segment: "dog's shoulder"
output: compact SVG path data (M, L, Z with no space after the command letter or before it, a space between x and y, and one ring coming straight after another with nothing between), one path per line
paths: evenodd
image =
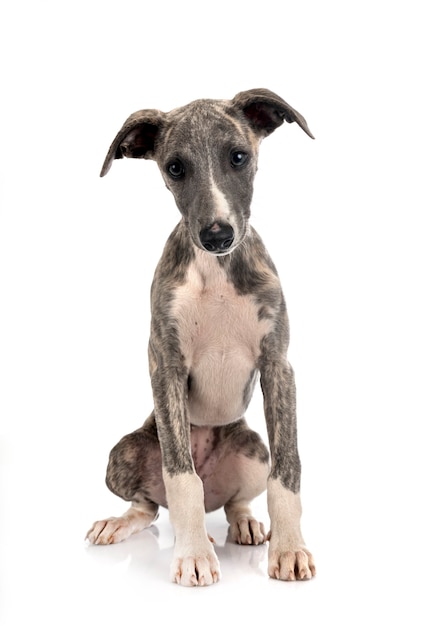
M227 263L227 271L229 279L232 281L237 291L242 295L249 294L253 294L260 300L268 294L268 299L280 299L282 294L280 281L277 270L261 238L254 228L250 227L249 232L242 243L228 258L224 257L224 262Z
M152 288L152 293L157 290L161 291L168 288L175 287L183 282L188 268L195 257L195 251L191 240L181 220L173 230L166 242L161 256L154 273Z

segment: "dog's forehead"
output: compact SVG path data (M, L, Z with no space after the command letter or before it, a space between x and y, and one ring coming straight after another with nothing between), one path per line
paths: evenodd
M223 121L228 116L232 116L234 111L230 101L224 100L200 99L183 106L174 109L167 114L167 118L170 123L174 125L187 125L191 124L198 125L205 125L209 127L210 123Z
M243 114L232 106L231 102L227 100L210 100L202 99L170 111L167 115L167 119L164 145L165 150L180 149L188 145L192 150L197 146L215 142L219 139L221 143L227 141L235 142L242 141L247 138L248 126L245 122Z

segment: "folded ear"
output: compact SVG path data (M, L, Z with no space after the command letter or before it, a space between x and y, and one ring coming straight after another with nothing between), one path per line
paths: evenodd
M236 95L231 102L236 107L240 108L256 133L262 138L270 134L285 121L289 123L296 122L306 133L309 137L314 138L303 116L294 109L276 94L266 89L260 88L241 92Z
M154 155L156 138L164 123L164 114L160 111L152 109L138 111L130 115L116 136L111 145L108 152L101 171L100 176L104 176L109 171L113 160L125 157L130 158L137 158L152 159Z

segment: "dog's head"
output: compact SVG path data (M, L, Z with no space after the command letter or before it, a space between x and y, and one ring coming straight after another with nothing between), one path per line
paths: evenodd
M167 186L172 192L195 245L216 255L228 254L243 240L247 231L253 188L253 182L257 167L258 148L261 140L272 132L285 121L297 123L309 136L313 138L304 118L276 94L265 89L255 89L239 93L231 100L199 100L166 113L152 109L141 110L131 115L116 136L110 148L101 171L101 177L110 169L113 160L125 157L152 159L157 162Z

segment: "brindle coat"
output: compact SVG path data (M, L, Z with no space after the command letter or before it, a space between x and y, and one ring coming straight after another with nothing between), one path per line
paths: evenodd
M262 242L248 222L260 141L284 122L295 122L312 138L305 119L276 94L262 88L239 93L231 100L199 100L167 113L156 110L141 110L129 117L111 145L100 175L105 176L114 159L125 157L152 159L157 162L167 187L171 190L182 217L168 240L155 273L151 291L150 372L155 409L140 429L122 439L111 452L107 474L107 486L132 505L123 516L96 522L86 536L92 544L106 544L120 541L152 524L160 506L168 507L175 532L175 549L171 572L172 579L184 585L203 585L215 582L220 578L219 564L205 526L205 513L224 506L232 539L242 544L258 544L270 540L268 575L283 580L307 579L316 573L311 553L306 549L300 530L300 465L297 442L294 374L286 358L289 338L286 306L276 269ZM249 429L244 417L259 375L262 390L271 457L258 434ZM250 511L250 501L267 488L271 529L268 535Z

